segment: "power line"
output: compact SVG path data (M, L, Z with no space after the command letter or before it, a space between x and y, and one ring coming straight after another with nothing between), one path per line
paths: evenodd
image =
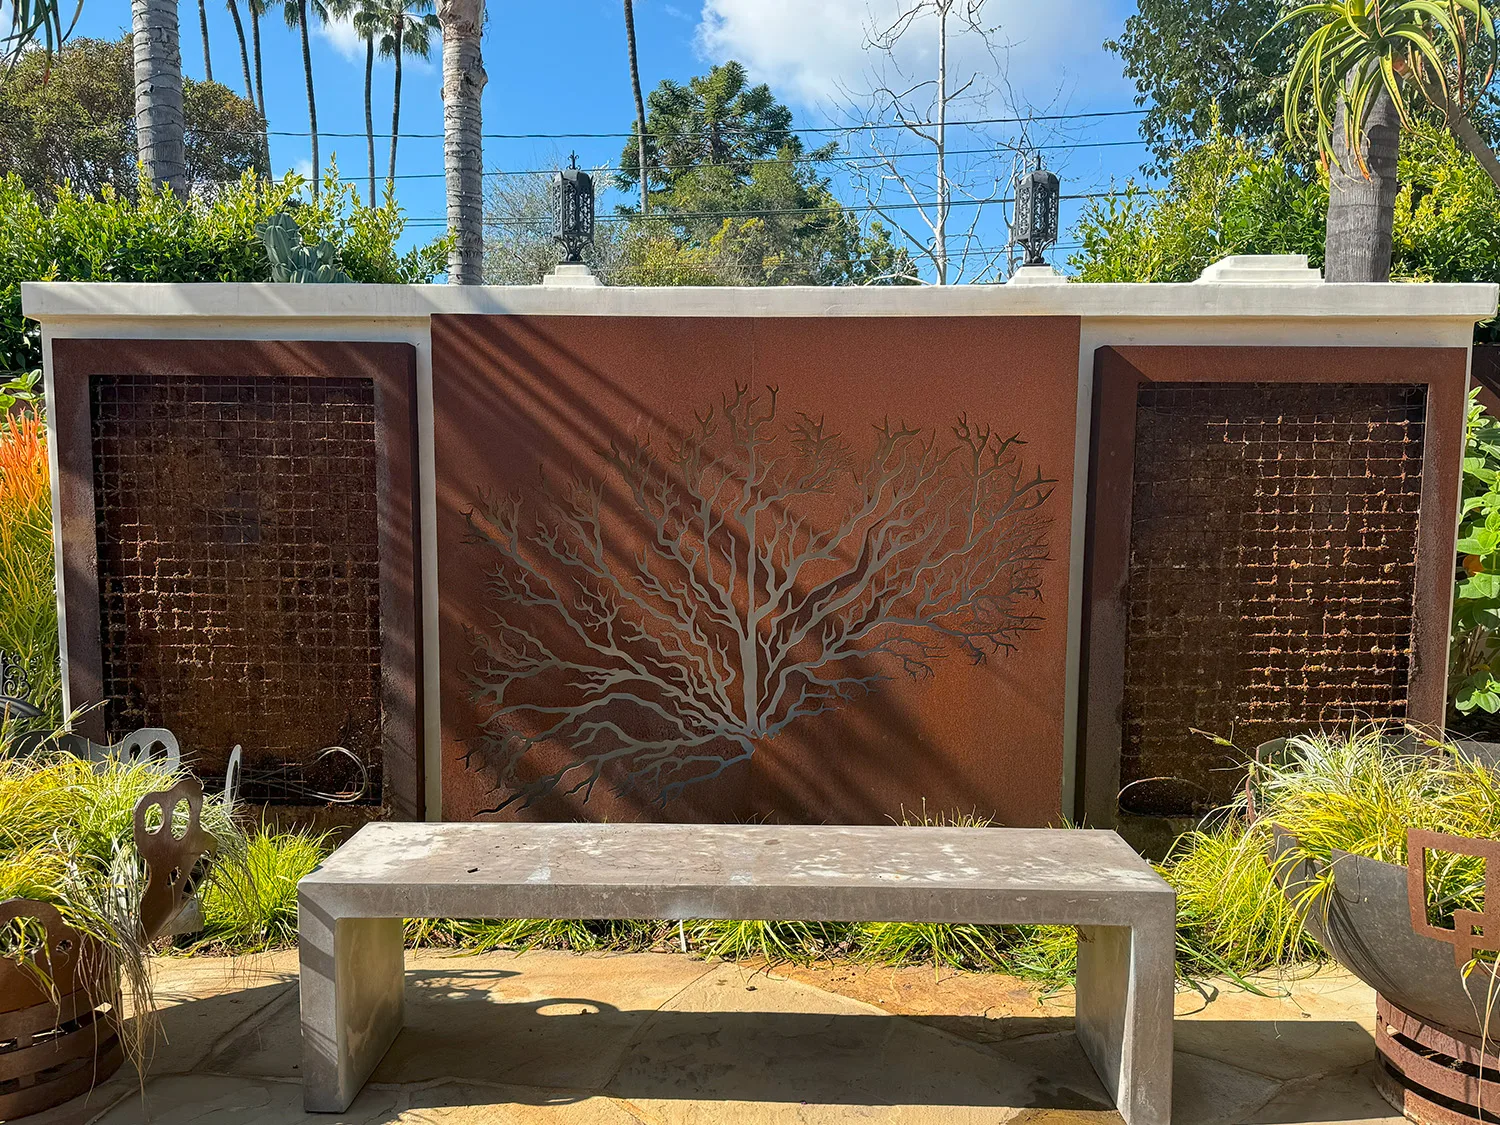
M880 162L886 159L930 159L933 154L926 152L893 153L885 157L862 154L841 154L820 158L806 157L757 160L750 162L756 165L798 165L803 164ZM1128 140L1033 146L1024 151L1073 151L1082 149L1145 146L1148 142L1138 139ZM481 173L488 178L520 177L555 174L556 168L493 170ZM947 150L946 156L986 155L1011 150L1003 145L973 149ZM396 174L395 180L444 179L444 172ZM699 163L692 166L694 170L711 168L738 167L744 162L728 163ZM611 173L622 171L620 166L591 167L590 172ZM368 176L339 176L340 182L365 183ZM381 182L391 177L381 177Z
M776 208L669 213L644 216L604 216L595 219L596 223L625 223L645 221L677 223L695 220L723 218L747 218L800 215L865 213L927 208L935 205L917 203L842 205L796 208ZM485 218L485 224L491 226L536 226L549 225L554 221L549 217L531 218ZM949 200L949 208L1014 203L1014 196L993 196L981 199ZM1061 195L1062 201L1110 198L1123 193L1117 192L1094 192ZM447 217L415 217L404 220L409 225L446 225Z
M1080 120L1145 115L1146 109L1131 109L1043 115L985 118L945 122L947 128L997 124L1026 124L1035 122ZM866 122L842 126L788 128L784 132L798 134L839 135L864 131L936 127L937 122L894 123L890 122ZM537 133L482 133L483 139L518 140L632 139L635 132L571 132ZM709 131L705 129L675 133L647 133L648 137L660 140L690 138L707 135ZM354 139L364 139L371 135L364 132L340 132L319 130L319 137ZM401 133L395 134L401 139L444 139L445 133ZM311 137L311 131L267 130L267 135L287 137ZM726 127L720 133L734 135L745 131ZM196 130L200 132L245 132L254 130ZM372 136L389 140L392 134L377 131Z

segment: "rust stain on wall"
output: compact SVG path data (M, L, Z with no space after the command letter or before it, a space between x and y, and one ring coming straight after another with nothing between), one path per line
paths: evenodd
M906 809L977 811L1013 824L1047 823L1059 814L1078 326L1073 318L798 319L437 317L433 318L445 818L475 817L882 822Z

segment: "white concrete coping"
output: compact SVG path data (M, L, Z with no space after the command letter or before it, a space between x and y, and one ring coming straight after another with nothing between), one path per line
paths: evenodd
M22 285L23 312L32 319L51 325L112 319L313 320L424 319L434 314L608 315L617 316L1074 316L1091 318L1278 318L1436 319L1471 322L1495 315L1499 288L1489 283L1304 284L1204 281L1190 283L1006 285L902 287L618 287L219 283L185 284L149 283L31 282Z
M1209 265L1201 273L1199 283L1216 282L1246 284L1279 282L1297 284L1323 284L1321 271L1309 266L1307 256L1300 254L1268 254L1264 255L1230 255Z

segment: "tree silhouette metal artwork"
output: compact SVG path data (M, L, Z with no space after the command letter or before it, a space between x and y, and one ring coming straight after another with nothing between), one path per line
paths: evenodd
M487 621L468 631L475 655L470 680L483 727L464 761L490 778L499 799L488 814L558 793L588 799L602 778L622 792L651 792L662 805L722 774L795 725L873 694L895 676L930 677L941 659L959 653L975 664L1012 650L1041 625L1042 565L1048 558L1046 504L1055 483L1020 458L1022 440L961 416L945 431L925 431L887 419L872 427L863 449L806 412L785 416L776 390L735 386L676 439L644 434L616 440L602 455L609 472L504 497L485 495L468 514L469 540L486 552ZM531 764L545 748L547 766Z

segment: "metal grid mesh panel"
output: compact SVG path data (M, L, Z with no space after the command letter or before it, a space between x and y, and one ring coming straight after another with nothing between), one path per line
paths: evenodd
M1121 809L1167 816L1199 812L1226 801L1241 782L1243 756L1264 741L1345 717L1404 717L1407 699L1425 410L1424 387L1382 384L1182 384L1142 386L1137 403L1123 725ZM1232 739L1239 752L1216 745L1193 729Z
M318 749L335 744L351 749L370 770L369 801L380 798L380 649L376 431L373 382L357 378L94 376L90 387L106 723L113 738L138 726L168 726L204 776L222 774L232 745L244 744L245 796L258 800L294 800L297 786L338 790L347 784L348 760L339 778L319 777L311 764Z

